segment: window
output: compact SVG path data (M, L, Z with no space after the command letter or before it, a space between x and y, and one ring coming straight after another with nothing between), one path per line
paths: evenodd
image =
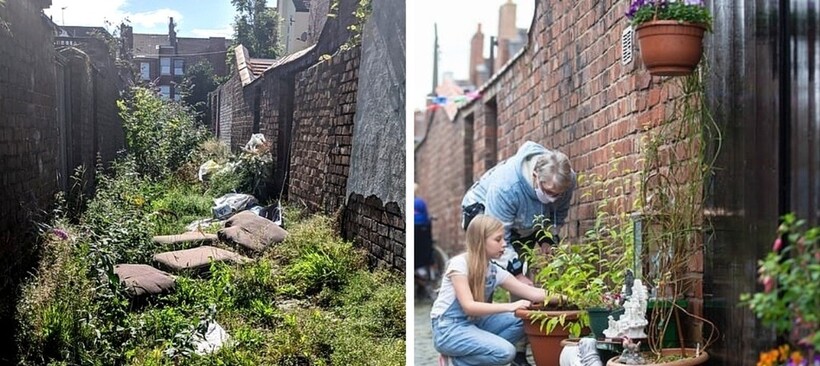
M161 71L161 75L171 75L171 59L169 58L160 58Z
M160 96L165 99L170 99L170 86L168 85L161 85L160 88Z
M150 63L148 62L141 62L140 65L140 74L141 80L150 80Z
M179 76L184 75L184 60L180 59L175 59L174 62L174 75L178 75Z

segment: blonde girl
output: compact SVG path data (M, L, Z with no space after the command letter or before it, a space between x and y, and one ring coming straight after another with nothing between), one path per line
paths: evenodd
M466 234L467 251L452 258L448 264L437 299L434 303L431 312L434 346L441 353L440 364L465 365L507 365L516 357L514 344L524 336L522 320L514 317L514 310L530 307L531 302L544 302L545 294L543 289L532 287L518 280L505 270L491 263L492 259L500 258L505 251L504 228L500 220L484 215L477 215L468 226ZM523 299L512 303L490 303L490 296L498 286Z

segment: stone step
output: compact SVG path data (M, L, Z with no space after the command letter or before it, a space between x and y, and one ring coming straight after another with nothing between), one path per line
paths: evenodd
M165 244L174 244L191 242L195 242L205 244L209 244L218 240L218 236L215 234L209 234L196 231L188 232L176 235L171 235L155 236L151 239L156 243Z
M250 259L234 252L210 246L203 246L189 249L159 253L153 256L153 260L165 269L177 273L185 271L202 272L207 272L211 261L222 262L243 263L250 260Z
M175 276L145 264L118 264L114 266L114 272L120 280L120 282L125 288L128 295L132 297L138 297L154 295L170 292L175 288Z

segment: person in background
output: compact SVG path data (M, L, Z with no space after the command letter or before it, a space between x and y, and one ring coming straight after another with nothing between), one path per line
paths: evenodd
M438 296L431 309L434 348L440 353L439 365L504 365L513 361L516 354L515 344L523 338L523 321L512 314L515 310L528 308L532 302L544 302L547 294L543 289L532 287L519 281L508 272L491 263L491 259L499 259L505 250L504 229L501 221L486 215L478 215L471 220L466 233L466 252L453 257L448 263ZM509 303L491 303L491 295L498 286L524 299Z
M425 280L429 279L429 269L432 264L433 258L432 252L433 250L432 245L431 220L425 201L418 194L418 183L414 184L414 232L415 236L414 243L414 266L417 285ZM417 292L423 290L424 286L417 286ZM421 294L417 293L417 295L430 295L428 294Z

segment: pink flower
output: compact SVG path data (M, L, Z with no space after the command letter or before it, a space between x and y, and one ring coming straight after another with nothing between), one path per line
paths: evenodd
M51 231L62 240L67 240L69 237L67 233L63 230L58 228L55 228Z
M782 247L782 240L781 238L777 238L774 242L772 250L776 252L778 252Z
M764 292L769 293L774 287L774 281L772 277L767 275L762 278L762 282L764 286Z

